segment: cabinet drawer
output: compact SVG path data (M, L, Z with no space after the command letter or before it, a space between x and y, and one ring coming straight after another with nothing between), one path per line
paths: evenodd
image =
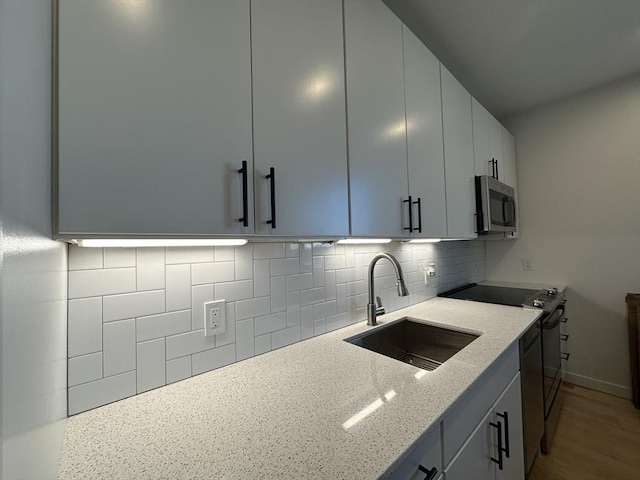
M441 437L441 432L440 423L433 428L422 438L416 442L409 448L410 452L396 468L387 472L382 478L392 480L416 480L425 478L425 474L418 469L419 464L428 469L435 467L439 473L442 472Z
M519 369L519 345L516 341L474 384L471 388L454 406L445 416L443 422L443 450L444 464L447 465L483 417L496 401L501 393L507 386Z

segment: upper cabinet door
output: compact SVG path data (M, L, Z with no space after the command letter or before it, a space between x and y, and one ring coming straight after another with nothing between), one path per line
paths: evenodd
M423 237L443 237L447 235L447 227L445 193L441 90L440 85L440 62L407 27L403 25L404 62L405 80L408 169L409 192L414 203L414 236ZM416 231L416 226L421 226L422 232Z
M490 135L491 155L491 159L496 160L495 178L500 181L504 181L503 176L504 162L502 133L503 129L502 125L491 114L490 116L489 131Z
M403 67L402 23L380 0L344 0L348 121L351 218L351 234L355 236L386 237L404 236L408 213L408 203L403 203L408 193L405 105Z
M65 236L88 234L139 235L250 234L253 230L252 193L252 129L251 106L250 17L249 0L192 0L185 2L158 0L144 2L59 0L58 122L59 130L58 170L58 233ZM248 213L243 209L243 175L237 172L247 161ZM248 227L238 220L244 216L248 219Z
M504 159L501 176L501 181L514 188L516 199L516 224L519 230L519 217L520 207L518 196L516 149L514 136L504 128L502 129L503 149L503 155ZM505 238L519 238L519 231L511 232L505 233Z
M475 171L476 175L487 175L502 180L504 156L503 151L503 127L488 110L481 105L474 97L472 103L473 127L473 140Z
M342 4L340 0L258 0L252 2L252 42L256 218L256 233L263 235L289 235L346 236L349 231L348 190ZM269 177L272 167L276 178ZM274 212L277 222L272 222Z
M493 176L494 168L492 163L491 140L491 125L492 115L474 98L472 98L473 139L475 174L479 176L484 175Z
M466 90L445 67L441 65L442 99L446 190L448 233L449 238L471 238L476 236L475 229L475 200L474 168L471 96Z

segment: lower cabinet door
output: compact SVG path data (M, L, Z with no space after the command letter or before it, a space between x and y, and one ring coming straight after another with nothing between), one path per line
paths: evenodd
M496 441L497 437L495 428L490 425L492 422L493 410L490 410L481 421L458 453L444 471L444 476L445 480L495 480L496 465L491 459L494 454L497 454Z
M386 479L401 480L423 480L427 478L435 480L439 477L441 478L442 466L442 455L440 433L440 424L434 428L423 438L412 446L409 454L398 467L382 477ZM428 476L429 471L434 472Z
M501 422L503 431L503 443L509 454L508 458L504 453L502 469L496 468L496 480L525 480L524 463L524 452L522 406L521 393L521 377L519 372L513 379L497 401L493 409L495 423Z

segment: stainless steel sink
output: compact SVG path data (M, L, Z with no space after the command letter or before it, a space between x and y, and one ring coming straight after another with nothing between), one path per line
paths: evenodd
M408 317L406 317L398 321L346 340L350 343L415 366L425 370L434 370L443 363L480 336L468 333L421 323Z

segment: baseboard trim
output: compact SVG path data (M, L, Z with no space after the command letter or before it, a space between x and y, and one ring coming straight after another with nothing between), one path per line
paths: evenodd
M628 399L632 398L631 388L629 387L608 382L570 372L564 372L564 381L580 386L588 388Z

